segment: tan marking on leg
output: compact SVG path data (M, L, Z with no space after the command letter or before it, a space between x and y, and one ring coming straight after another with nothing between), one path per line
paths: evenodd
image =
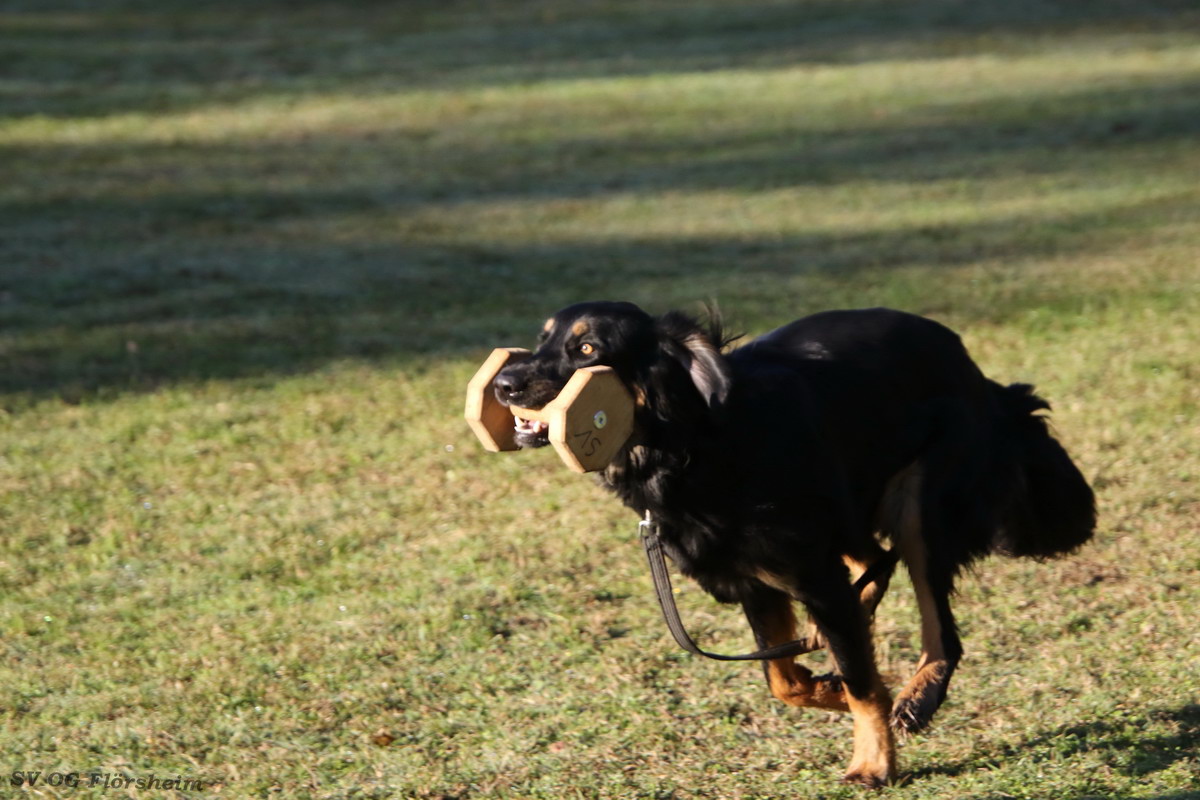
M928 581L927 552L921 533L920 507L918 501L921 477L919 469L914 467L897 476L898 512L893 519L895 537L913 585L920 615L922 651L915 673L902 690L895 703L896 725L907 730L916 730L924 726L936 710L941 697L941 689L948 667L943 644L943 632L934 596Z
M788 659L786 664L778 664L774 661L767 664L771 688L773 695L788 705L796 707L816 708L834 711L845 712L851 710L843 687L829 676L814 677L811 670Z
M873 615L886 590L887 581L881 580L875 580L865 586L860 593L860 600L869 615ZM855 582L875 563L875 559L867 560L860 560L850 555L843 555L842 560L849 570L851 577L851 583ZM879 556L883 555L882 551Z
M586 321L580 320L572 324L571 332L576 336L581 336L591 330L589 325Z
M767 682L773 695L788 705L799 707L812 707L838 711L849 711L844 692L840 685L828 679L814 678L810 670L795 663L794 656L766 661ZM785 643L796 639L797 623L794 609L789 601L782 606L783 612L779 615L763 622L770 624L759 632L765 637L767 647Z
M870 565L868 562L862 561L853 556L847 554L842 556L842 561L850 571L851 575L851 581L857 581Z
M928 583L927 555L921 530L919 498L922 475L919 466L913 465L900 473L889 483L884 500L887 518L884 523L892 534L914 585L921 622L922 654L918 668L932 660L944 660L941 626L934 597Z
M795 592L793 584L780 576L765 570L757 570L754 577L766 585L781 591L790 596L794 596ZM806 624L805 637L817 649L823 649L827 647L827 642L817 626L809 619ZM795 626L790 639L781 639L782 643L795 638Z
M545 321L543 328L543 332L547 333L551 332L555 326L555 322L554 318L550 318Z
M874 788L882 786L892 781L896 773L896 755L895 742L889 723L892 704L890 694L877 673L872 688L864 698L858 698L846 691L846 698L854 719L854 751L850 765L844 777L845 781L864 785Z
M860 599L869 616L873 614L887 587L887 581L873 581L860 593ZM766 585L790 595L794 595L794 589L791 583L782 577L764 570L759 570L754 573L755 578ZM850 571L852 582L856 582L875 560L861 561L849 555L843 555L842 559ZM819 649L827 647L827 642L817 626L810 620L806 626L805 637ZM879 557L884 554L880 550Z
M809 669L795 663L794 658L768 660L766 668L768 683L774 696L789 705L852 712L854 720L854 755L844 780L878 788L894 779L896 764L895 744L889 722L892 706L890 693L871 661L870 689L864 697L856 698L836 680L829 677L814 677ZM792 603L782 605L783 612L760 623L767 625L760 631L770 647L796 638L797 621ZM785 593L789 593L789 581L768 571L759 571L755 576L762 582Z

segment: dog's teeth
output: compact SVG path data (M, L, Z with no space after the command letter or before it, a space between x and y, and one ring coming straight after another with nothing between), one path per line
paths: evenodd
M528 434L539 435L546 433L548 430L548 426L546 422L527 420L514 416L514 426L517 431Z

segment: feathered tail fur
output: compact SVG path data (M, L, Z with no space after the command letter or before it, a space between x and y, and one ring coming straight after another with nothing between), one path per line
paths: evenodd
M1091 538L1096 522L1095 500L1090 486L1063 447L1050 432L1047 417L1036 412L1050 409L1049 403L1033 393L1033 387L1026 384L1001 385L992 383L1000 406L1001 447L1009 491L1001 526L996 532L993 547L1006 555L1044 558L1071 552Z

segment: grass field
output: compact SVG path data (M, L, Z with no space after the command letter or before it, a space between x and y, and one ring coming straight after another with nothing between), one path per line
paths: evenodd
M0 782L25 797L548 798L1200 798L1200 10L1193 1L618 0L360 3L143 0L0 1ZM757 667L703 662L676 650L658 616L631 515L547 453L483 454L460 418L464 383L493 345L529 345L542 319L566 302L604 297L693 310L711 298L749 335L821 308L886 305L929 315L958 329L989 375L1034 383L1054 403L1056 428L1097 488L1103 517L1096 540L1075 557L1046 564L991 559L965 578L957 607L968 653L935 726L901 746L905 783L874 794L837 783L851 748L848 718L786 708L768 696ZM901 577L879 613L880 659L891 682L904 681L918 654L916 607ZM740 616L679 581L682 612L701 643L727 651L751 644ZM195 792L112 784L151 776L202 781ZM50 785L51 773L85 775L81 787Z

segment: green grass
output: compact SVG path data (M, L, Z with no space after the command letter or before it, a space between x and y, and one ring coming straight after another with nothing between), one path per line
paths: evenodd
M756 667L701 662L676 650L658 617L630 514L544 453L483 454L459 417L464 383L491 346L529 344L545 315L573 300L629 298L657 311L716 299L737 327L752 335L816 309L882 304L927 314L956 327L990 376L1034 383L1055 403L1055 426L1098 489L1103 520L1095 542L1071 559L1042 564L991 559L964 578L957 606L969 653L933 729L902 744L905 785L882 790L885 798L1200 798L1200 581L1200 15L1193 2L884 0L411 3L57 2L0 3L0 687L0 771L89 772L203 779L201 796L359 798L851 798L871 795L836 783L849 756L849 719L787 708L769 698ZM879 614L880 660L892 682L904 681L918 654L915 603L899 578ZM680 606L695 636L716 649L750 645L740 616L680 581ZM37 786L28 796L155 796L146 792Z

